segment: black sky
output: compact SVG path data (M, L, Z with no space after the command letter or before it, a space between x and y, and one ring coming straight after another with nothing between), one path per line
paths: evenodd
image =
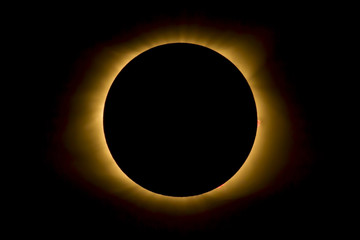
M256 234L266 234L295 236L321 233L338 228L338 208L333 205L340 194L331 173L336 169L332 163L334 155L328 153L329 139L335 132L329 133L328 113L331 107L330 92L334 85L323 59L328 56L330 28L334 23L328 14L308 6L291 7L283 6L262 8L242 6L238 4L231 6L146 6L142 8L123 6L50 6L41 10L18 12L18 18L22 20L16 24L16 43L23 52L19 61L29 63L22 69L25 73L18 94L24 97L19 99L21 118L14 141L21 147L16 155L16 175L21 177L13 177L14 214L10 217L15 229L22 229L28 233L39 234L43 236L73 235L111 234L119 238L122 234L152 234L156 236L164 233L172 235L212 234ZM273 40L270 65L279 66L284 80L275 81L284 99L289 101L290 120L295 127L294 140L296 146L290 154L291 162L286 172L280 174L273 189L266 189L254 199L244 199L240 202L234 201L218 209L214 218L205 214L198 217L197 226L186 226L187 219L165 219L153 221L153 217L160 219L155 213L135 216L127 211L117 211L104 199L96 197L59 174L48 157L54 138L54 129L61 120L58 115L63 94L77 86L69 80L77 62L82 54L98 44L118 36L126 38L132 29L138 29L150 22L184 22L192 20L231 24L236 27L259 28L271 34Z

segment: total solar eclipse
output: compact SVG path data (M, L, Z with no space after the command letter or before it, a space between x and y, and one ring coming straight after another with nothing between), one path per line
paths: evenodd
M113 158L121 170L136 183L146 189L159 194L170 196L189 196L198 195L213 190L226 182L239 170L248 157L255 139L257 127L257 112L253 95L247 81L238 68L226 58L211 49L199 45L184 43L171 43L152 48L135 57L119 73L112 84L105 102L103 123L106 142Z

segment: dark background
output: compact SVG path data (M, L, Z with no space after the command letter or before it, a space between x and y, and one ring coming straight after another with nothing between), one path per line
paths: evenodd
M8 218L13 234L31 234L51 237L60 235L69 236L90 236L108 234L120 238L125 234L145 234L157 236L164 234L185 236L192 235L223 236L227 234L231 236L246 234L263 235L284 235L290 238L301 235L331 235L345 231L339 221L343 206L338 202L343 196L340 181L333 176L338 167L334 163L338 156L333 141L337 133L335 120L329 116L334 109L334 95L339 96L339 92L334 92L336 75L328 60L336 50L331 40L339 34L340 27L332 14L314 6L261 6L246 6L239 3L231 5L199 6L180 4L172 6L128 6L124 5L60 6L26 6L12 15L11 37L20 54L9 60L22 68L13 72L15 81L14 95L16 126L11 139L15 144L12 159L15 164L15 170L11 172L10 191L11 213ZM103 199L95 197L59 174L48 157L51 142L58 119L59 106L64 93L73 87L70 78L76 62L83 52L116 36L126 35L130 30L152 21L179 21L194 19L229 23L235 26L260 27L273 35L273 44L271 61L281 69L284 81L275 82L284 98L289 104L290 119L295 128L294 141L296 146L290 154L291 160L287 170L280 174L274 189L266 189L254 199L235 201L218 210L216 221L207 221L207 216L194 216L202 220L195 226L189 227L180 218L178 224L153 224L150 216L135 216L127 211L116 211Z

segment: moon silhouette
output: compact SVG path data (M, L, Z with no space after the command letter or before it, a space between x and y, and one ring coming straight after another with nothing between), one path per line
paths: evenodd
M171 43L152 48L142 53L129 62L120 72L112 84L105 102L103 123L106 141L112 156L121 170L137 184L150 191L163 195L180 197L198 195L212 190L224 184L239 170L248 157L254 142L258 125L256 106L251 89L246 79L236 66L223 56L209 48L194 44L184 43Z

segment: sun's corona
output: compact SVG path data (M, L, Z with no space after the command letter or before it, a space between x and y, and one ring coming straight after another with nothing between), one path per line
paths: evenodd
M77 75L78 87L71 97L66 117L68 123L65 128L64 143L75 160L71 163L64 163L80 176L81 183L108 195L113 199L118 199L148 210L176 214L187 214L202 211L213 208L230 199L238 199L258 191L267 185L281 168L286 160L286 145L289 141L289 122L281 96L273 83L271 74L266 67L266 50L256 38L251 33L225 32L217 28L202 27L198 25L175 25L159 28L154 28L125 41L111 41L99 46L85 57L92 59L87 61L88 67ZM168 43L191 43L207 47L222 55L233 63L243 74L247 80L254 95L260 127L257 132L253 147L246 161L237 173L221 187L204 194L188 197L170 197L151 192L141 187L128 178L117 165L109 151L105 138L103 126L103 117L105 101L112 83L118 74L132 59L148 49Z

